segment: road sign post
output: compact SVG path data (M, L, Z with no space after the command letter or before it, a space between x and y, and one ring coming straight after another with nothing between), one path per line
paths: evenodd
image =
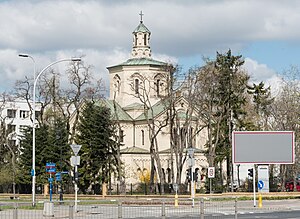
M264 187L264 182L261 180L259 180L258 182L258 186L257 184L259 191L259 202L258 207L261 208L262 208L262 196L261 192L262 194L262 190Z
M52 174L55 174L56 172L56 164L51 162L47 163L46 164L46 171L49 175L48 181L49 183L49 188L50 202L52 202L52 198L53 184L52 186L53 181Z
M194 153L195 149L191 147L192 148L188 148L189 159L192 161L190 161L191 163L191 193L192 203L192 207L194 207L195 192L195 188L194 175L193 177L194 173L194 164L195 162L194 157Z
M212 178L215 178L215 167L208 167L208 175L210 186L210 195L212 192Z
M74 180L75 196L75 200L74 211L77 212L77 208L78 190L77 179L75 179L75 175L76 176L78 175L77 171L78 171L77 167L78 167L79 164L80 166L80 156L77 156L79 151L80 151L81 147L81 145L71 144L73 145L70 145L72 149L75 156L72 156L70 160L71 162L71 164L74 168L75 169L74 174Z

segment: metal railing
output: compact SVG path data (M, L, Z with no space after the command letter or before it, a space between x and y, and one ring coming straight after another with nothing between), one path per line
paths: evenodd
M86 218L103 219L114 218L118 219L123 218L160 218L164 219L169 218L193 218L208 219L229 218L238 219L239 207L237 198L199 198L195 199L194 206L192 206L192 200L188 198L180 198L177 203L172 198L156 199L151 199L141 198L135 199L127 198L129 199L109 200L104 199L98 200L80 200L77 205L77 211L75 211L74 205L74 201L55 202L38 202L34 208L31 202L10 202L0 201L0 219L30 219L53 218L60 218L79 219Z

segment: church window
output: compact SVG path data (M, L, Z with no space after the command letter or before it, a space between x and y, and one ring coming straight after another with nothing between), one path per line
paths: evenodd
M7 114L8 118L16 118L16 110L12 109L7 109Z
M135 91L135 94L138 94L139 92L139 80L137 79L135 79L135 83L134 87Z
M159 78L156 82L156 88L157 96L160 96L160 82Z
M147 34L144 34L144 45L147 45Z
M115 75L113 79L114 83L113 81L114 85L114 89L115 95L118 95L120 92L120 83L121 79L120 79L119 75Z
M138 39L136 33L135 35L135 46L137 46L137 41Z
M120 130L120 137L119 135L120 139L120 142L124 142L124 130Z
M144 134L144 130L141 130L141 142L143 146L145 142L144 143L145 138Z
M167 182L170 183L171 183L171 169L169 168L167 168Z

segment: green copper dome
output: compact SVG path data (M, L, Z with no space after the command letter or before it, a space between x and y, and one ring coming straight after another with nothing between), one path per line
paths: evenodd
M151 33L148 28L144 25L142 21L141 21L137 28L132 32L135 33L139 33L137 32L147 33Z

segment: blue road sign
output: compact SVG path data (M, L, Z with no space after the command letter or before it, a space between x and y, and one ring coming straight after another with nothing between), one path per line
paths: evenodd
M259 180L258 183L258 189L261 190L262 190L264 186L264 182L261 180Z
M31 176L34 176L34 170L32 168L31 172Z
M52 162L48 162L47 164L46 162L46 168L51 168L56 166L56 164Z
M53 182L53 178L48 178L48 182L51 183Z
M56 180L57 181L61 181L61 173L59 172L55 174Z
M51 169L47 169L47 172L50 174L54 174L56 172L56 168L49 168Z

